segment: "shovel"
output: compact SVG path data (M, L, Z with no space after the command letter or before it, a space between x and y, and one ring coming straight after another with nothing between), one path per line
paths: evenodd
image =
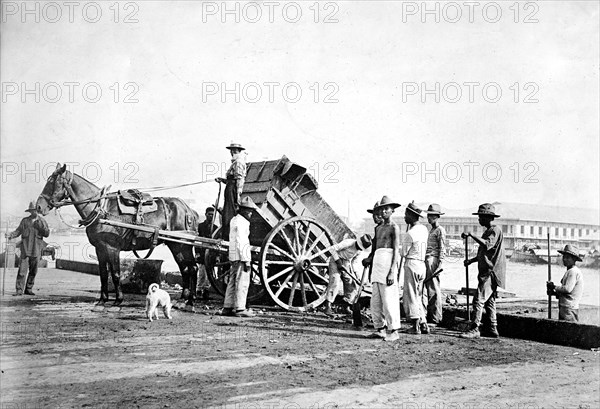
M362 276L359 288L356 296L353 303L352 309L353 321L353 325L356 327L363 327L362 319L361 308L359 300L360 300L360 296L365 285L368 277L368 272L371 266L367 267L364 267Z

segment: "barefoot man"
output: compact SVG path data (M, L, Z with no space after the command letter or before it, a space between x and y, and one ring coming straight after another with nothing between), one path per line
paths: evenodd
M373 209L374 213L378 213L382 219L382 223L375 228L375 238L373 242L374 252L372 262L372 271L371 278L373 286L373 291L371 299L371 310L375 331L370 337L382 338L388 341L399 340L400 318L398 283L396 277L399 255L400 231L398 225L390 219L394 211L400 205L390 200L387 196L383 196L378 206ZM392 332L388 336L386 333L386 327Z

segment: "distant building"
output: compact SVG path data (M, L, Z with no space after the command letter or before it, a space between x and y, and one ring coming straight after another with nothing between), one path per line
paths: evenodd
M504 234L506 249L518 249L525 245L537 245L543 248L547 247L547 234L550 233L551 247L556 250L567 244L574 244L578 246L582 254L600 248L600 216L598 210L512 203L494 203L497 212L501 217L495 220L495 224L501 228ZM484 232L483 227L479 225L477 216L471 215L478 207L460 210L447 209L443 210L446 214L442 216L441 223L446 230L448 240L461 240L461 233L468 231L480 235ZM403 206L397 210L393 220L401 226L401 231L405 232L405 226L403 218ZM364 219L363 231L372 233L374 225L370 217ZM419 204L423 209L426 205ZM422 223L427 224L425 218Z

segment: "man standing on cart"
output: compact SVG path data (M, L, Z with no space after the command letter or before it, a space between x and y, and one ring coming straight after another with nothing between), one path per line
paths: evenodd
M222 239L229 240L230 221L235 216L239 206L246 175L246 168L245 153L242 152L246 149L242 145L233 142L225 149L229 149L232 158L231 161L232 163L226 174L226 178L219 177L215 179L217 182L226 184L224 195L224 203L222 215Z

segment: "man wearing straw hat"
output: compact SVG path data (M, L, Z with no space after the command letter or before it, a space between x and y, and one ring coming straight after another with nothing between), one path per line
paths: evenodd
M563 250L557 250L563 257L563 265L568 268L561 281L561 285L557 286L552 282L547 282L547 287L548 295L555 295L559 300L559 320L571 321L578 322L579 305L584 289L584 283L582 274L580 270L575 264L578 261L582 262L578 249L574 246L567 244Z
M442 296L439 275L434 277L434 274L441 268L442 262L445 256L445 247L446 233L444 228L439 223L440 216L443 215L440 205L434 203L429 205L426 213L428 221L431 226L428 237L426 255L425 254L426 275L425 279L428 280L425 284L423 292L423 298L424 306L426 310L427 322L432 324L437 325L442 321Z
M16 291L15 296L28 295L35 295L33 292L34 281L38 270L38 262L45 245L44 238L49 236L49 230L47 222L39 215L33 202L30 202L29 208L24 211L31 213L28 217L22 219L17 229L13 232L6 235L7 239L12 239L21 236L22 238L20 246L20 262L16 282ZM25 279L27 269L29 269L26 282Z
M246 163L244 153L245 148L240 144L232 143L225 148L230 151L232 163L226 174L226 178L215 178L217 182L226 184L224 195L224 202L222 214L222 238L228 241L229 231L229 226L231 219L235 216L239 206L246 175Z
M398 269L400 233L398 225L392 221L391 217L395 209L401 206L394 202L387 196L383 196L378 205L374 207L373 212L381 215L382 221L375 229L375 238L373 242L373 256L364 265L371 265L371 280L373 287L370 307L375 331L368 337L375 338L380 338L386 341L394 341L399 339L398 331L401 325L400 318L399 296L398 283L396 279L396 273ZM392 332L388 336L386 328Z
M480 204L477 212L472 214L478 216L479 224L486 228L481 238L473 235L469 232L464 234L466 239L470 237L479 244L477 256L464 262L465 266L478 262L478 283L477 292L473 302L475 313L475 318L468 332L461 334L462 338L477 338L481 335L494 338L498 337L496 314L496 292L498 287L503 287L505 282L506 260L503 245L503 235L501 229L491 223L501 215L496 214L494 205L489 203ZM480 334L480 326L482 322L482 316L484 308L490 325L485 327Z
M229 244L229 261L231 262L229 282L226 291L223 308L220 314L226 316L249 317L254 317L252 311L246 309L246 299L250 281L251 265L251 252L249 240L250 228L250 222L253 212L258 209L250 197L246 196L240 202L238 212L236 216L232 218L230 225Z
M425 255L427 246L428 234L427 228L418 221L421 216L422 210L417 207L413 201L406 207L404 219L409 228L407 233L404 238L402 245L402 251L405 259L404 266L403 306L407 319L411 320L412 327L408 332L414 334L429 333L429 328L427 322L422 300L422 285L425 278L426 271L425 262Z

